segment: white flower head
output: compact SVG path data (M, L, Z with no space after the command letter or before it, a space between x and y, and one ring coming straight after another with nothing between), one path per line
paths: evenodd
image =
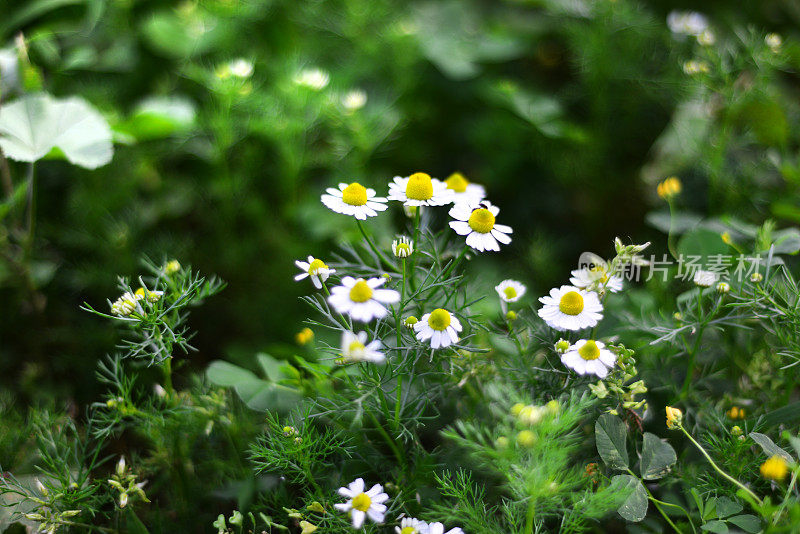
M402 519L399 526L395 526L395 534L427 534L428 530L428 524L424 521L414 518L407 518Z
M775 33L770 33L765 36L765 42L770 49L774 52L778 52L782 45L782 38L779 34Z
M344 331L341 340L341 345L342 357L345 362L362 362L383 363L385 360L385 355L378 350L382 347L380 340L374 340L368 343L367 342L368 337L366 332L361 332L357 334L349 331Z
M427 534L464 534L463 530L459 527L456 527L444 533L444 525L439 522L435 523L431 523L428 527Z
M614 293L620 291L623 286L623 279L619 276L609 276L606 268L600 264L593 267L586 267L571 271L571 275L570 282L573 286L590 291L606 290Z
M380 484L376 484L368 491L364 492L365 486L363 478L358 478L346 487L341 487L338 491L340 495L349 498L345 503L338 503L334 505L337 510L350 513L352 520L352 524L355 529L360 529L364 523L366 517L369 517L372 522L380 524L384 521L385 513L387 508L384 503L390 498L383 490L383 488Z
M388 312L384 304L389 303L397 303L400 299L400 294L396 291L389 289L378 289L387 279L382 277L370 278L366 280L362 278L357 279L347 276L342 279L342 285L333 287L328 302L337 312L349 315L352 319L363 322L367 322L373 319L379 319L385 317Z
M703 46L710 46L714 45L716 41L716 36L711 30L707 29L701 32L696 38L698 43Z
M512 241L508 234L512 233L511 227L495 223L500 209L487 201L482 201L477 204L458 203L450 209L449 214L454 220L449 223L450 227L458 234L466 237L466 244L472 248L481 252L486 251L499 251L499 243L506 245Z
M253 63L243 58L239 58L227 64L230 74L236 77L244 79L249 78L253 74L254 68Z
M371 188L366 188L357 182L338 184L339 188L327 188L326 193L321 196L322 203L334 212L352 216L360 220L365 220L369 217L373 217L387 209L387 199L383 197L376 197L376 191Z
M672 32L679 35L690 35L696 37L708 29L709 25L705 16L697 12L683 12L673 11L668 14L667 23Z
M295 260L295 264L302 272L294 277L294 281L299 281L307 277L311 278L312 282L317 289L321 289L323 284L331 274L336 272L336 270L330 268L321 260L309 255L306 261Z
M299 85L318 91L323 89L328 85L330 78L327 72L318 68L313 68L309 69L305 69L298 73L294 78L294 82Z
M413 253L414 249L414 244L412 240L405 236L401 236L398 240L393 240L392 245L392 251L395 256L399 258L407 258Z
M367 99L367 95L365 91L357 89L349 91L342 97L342 104L345 109L352 112L362 108L366 105Z
M580 375L593 374L602 379L608 375L609 371L615 364L617 358L615 354L606 348L603 342L585 339L581 339L571 346L568 351L561 356L561 360L564 365L572 369Z
M130 292L126 292L111 305L111 314L119 316L126 317L132 314L138 307L138 300L134 294Z
M495 289L503 303L512 303L518 301L526 292L526 286L515 280L508 279L503 281L495 287Z
M548 295L539 299L543 306L538 310L538 314L550 327L559 331L572 330L579 330L594 327L602 318L603 307L596 293L586 291L576 287L564 285L559 288L553 288Z
M422 342L430 339L431 348L435 349L444 348L460 340L457 333L462 331L462 326L457 318L447 310L439 308L422 316L420 320L414 325L417 339Z
M709 287L717 282L719 275L714 272L698 269L694 274L693 279L694 283L699 286L704 287Z
M455 172L444 181L451 193L454 202L457 203L463 202L468 203L478 203L486 197L486 192L484 187L478 184L472 183L468 180L460 172Z
M395 176L389 184L389 192L388 199L403 202L405 206L441 206L452 202L451 192L445 183L432 177L426 173L418 172L406 177Z

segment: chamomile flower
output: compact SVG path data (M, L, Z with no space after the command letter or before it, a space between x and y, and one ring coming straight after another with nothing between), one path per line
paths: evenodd
M605 290L615 293L621 290L623 285L623 279L619 276L609 276L606 269L600 265L593 267L586 267L571 271L571 275L570 282L573 286L590 291Z
M450 209L449 214L454 220L449 223L450 227L458 234L466 237L466 244L477 251L500 251L498 242L505 245L510 243L511 239L507 234L513 233L511 227L495 223L500 209L487 201L482 201L477 204L470 204L460 203L455 205Z
M336 270L330 268L321 260L309 255L306 261L295 260L295 264L302 272L294 277L295 282L305 279L306 277L310 277L312 282L317 289L322 288L322 284L326 281L331 274L336 272Z
M111 306L111 314L122 317L126 317L130 315L135 311L140 308L138 302L142 297L130 292L126 292L115 301Z
M368 217L372 217L377 216L378 212L385 211L388 207L386 203L387 199L383 197L375 197L376 193L374 189L365 187L356 182L348 184L340 182L338 190L335 188L326 188L326 194L321 195L321 200L323 204L333 211L343 214L352 216L357 219L364 220Z
M392 251L395 256L399 258L407 258L413 253L414 249L414 245L412 240L405 236L401 236L398 240L394 240L392 243Z
M367 94L364 90L354 89L345 94L342 99L342 104L346 110L351 112L360 109L366 105L367 99Z
M495 287L495 289L503 303L512 303L517 301L526 293L526 286L515 280L508 279L503 281Z
M357 279L347 276L342 279L342 285L333 287L328 301L338 313L346 314L358 321L367 322L375 318L379 319L385 317L388 312L384 303L397 303L400 299L400 294L396 291L389 289L378 289L387 279L382 277L376 277L366 280L362 278Z
M334 504L335 508L343 512L349 512L352 519L352 524L355 529L360 529L364 523L366 517L369 517L371 521L381 524L384 520L385 514L387 507L384 503L390 498L383 490L381 484L376 484L368 491L364 492L365 486L363 478L358 478L346 487L341 487L338 491L340 495L348 498L347 502Z
M428 527L427 534L464 534L463 530L459 526L451 529L445 533L443 524L439 522L431 523Z
M694 283L699 286L704 287L709 287L717 282L719 277L717 273L709 271L701 270L697 270L694 274L693 279Z
M164 291L148 290L143 287L139 287L135 292L134 295L138 301L146 298L147 302L153 303L158 301L163 297Z
M377 349L381 348L381 340L373 340L367 344L367 333L362 331L357 334L349 331L344 331L341 340L341 353L342 357L345 362L362 362L383 363L385 360L385 355Z
M457 318L447 310L439 308L422 316L420 320L414 325L417 339L422 342L430 339L431 348L435 349L440 348L444 348L458 341L458 332L462 332L462 326Z
M486 195L485 188L481 185L473 183L467 180L461 173L457 172L452 174L444 181L447 187L451 192L453 202L458 203L464 202L467 203L476 203L484 199Z
M671 11L667 18L667 24L672 32L679 35L684 35L697 36L707 30L709 26L707 18L703 15L697 12L685 12Z
M539 299L543 306L538 310L538 314L550 327L559 331L572 330L579 330L594 327L602 317L603 308L596 293L586 291L576 287L564 285L559 288L551 289L550 294Z
M424 521L414 518L403 518L400 523L400 525L395 527L396 534L427 534L428 530L428 524Z
M325 71L318 68L312 68L310 69L306 69L296 74L293 80L297 85L303 86L318 91L323 89L328 85L330 78L329 74Z
M574 344L561 356L561 360L564 365L572 369L581 375L593 374L602 379L608 375L609 369L613 367L617 358L615 354L606 348L603 342L591 340L583 339Z
M389 192L388 199L403 202L405 206L440 206L452 202L452 197L451 192L445 183L428 175L427 173L418 172L404 178L399 176L394 177L393 181L389 185Z

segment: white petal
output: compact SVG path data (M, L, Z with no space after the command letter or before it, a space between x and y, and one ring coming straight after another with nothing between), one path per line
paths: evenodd
M472 230L467 222L459 221L450 221L449 226L459 235L465 235L469 234Z
M365 512L355 509L351 510L352 518L352 524L355 529L360 529L363 524L366 516Z

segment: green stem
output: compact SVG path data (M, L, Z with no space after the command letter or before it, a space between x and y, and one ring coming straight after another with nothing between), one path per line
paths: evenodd
M654 505L667 522L677 533L682 534L682 531L677 527L660 506L661 504L678 508L684 510L681 507L673 504L661 501L655 498L647 487L642 482L642 486L645 490L648 496L648 499L653 502ZM639 478L629 469L627 469L628 473L635 478ZM696 532L693 525L690 520L693 532Z
M416 288L414 278L416 265L416 260L420 246L419 240L421 220L421 215L422 207L417 205L414 220L414 230L413 245L414 249L411 258L411 273L410 286L413 292Z
M674 223L674 214L673 201L670 197L667 201L669 207L670 217L670 221L667 246L668 244L668 250L675 260L678 260L679 257L676 250L675 246Z
M172 375L171 363L172 357L167 357L164 361L162 368L164 376L165 390L171 395L174 391L173 387L171 373Z
M798 476L798 470L793 470L792 477L785 496L781 504L778 509L773 516L772 523L773 525L777 525L778 520L779 521L784 509L786 506L793 490Z
M455 269L455 267L459 265L466 253L468 248L469 247L465 246L460 253L456 258L447 268L443 274L442 277L443 280L447 278L451 272Z
M394 266L392 263L376 245L366 232L360 220L356 219L357 225L363 236L372 250L376 255L384 264L388 269L392 270Z
M28 207L26 227L27 231L24 250L26 260L30 260L32 252L35 232L36 216L36 205L35 184L34 163L32 162L28 165L27 172L27 180L28 184L27 197L27 203Z
M535 500L531 497L529 497L529 500L526 515L526 523L524 533L527 534L533 534L533 522L535 514Z
M763 506L762 500L749 489L740 482L722 470L713 460L705 450L688 432L681 424L679 427L687 437L700 451L713 468L724 478L740 488L761 506Z

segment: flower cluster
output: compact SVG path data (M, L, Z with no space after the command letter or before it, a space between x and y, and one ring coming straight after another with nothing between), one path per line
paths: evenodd
M617 361L617 355L606 347L604 342L594 339L594 329L603 317L603 300L608 292L613 293L621 291L623 287L620 269L650 244L624 246L617 238L614 245L618 255L609 263L591 254L591 264L571 272L570 285L564 285L550 290L549 294L540 298L542 305L537 314L552 328L561 332L571 331L575 332L592 329L589 337L580 338L572 342L562 338L554 347L563 364L581 375L594 375L602 379L606 378Z

